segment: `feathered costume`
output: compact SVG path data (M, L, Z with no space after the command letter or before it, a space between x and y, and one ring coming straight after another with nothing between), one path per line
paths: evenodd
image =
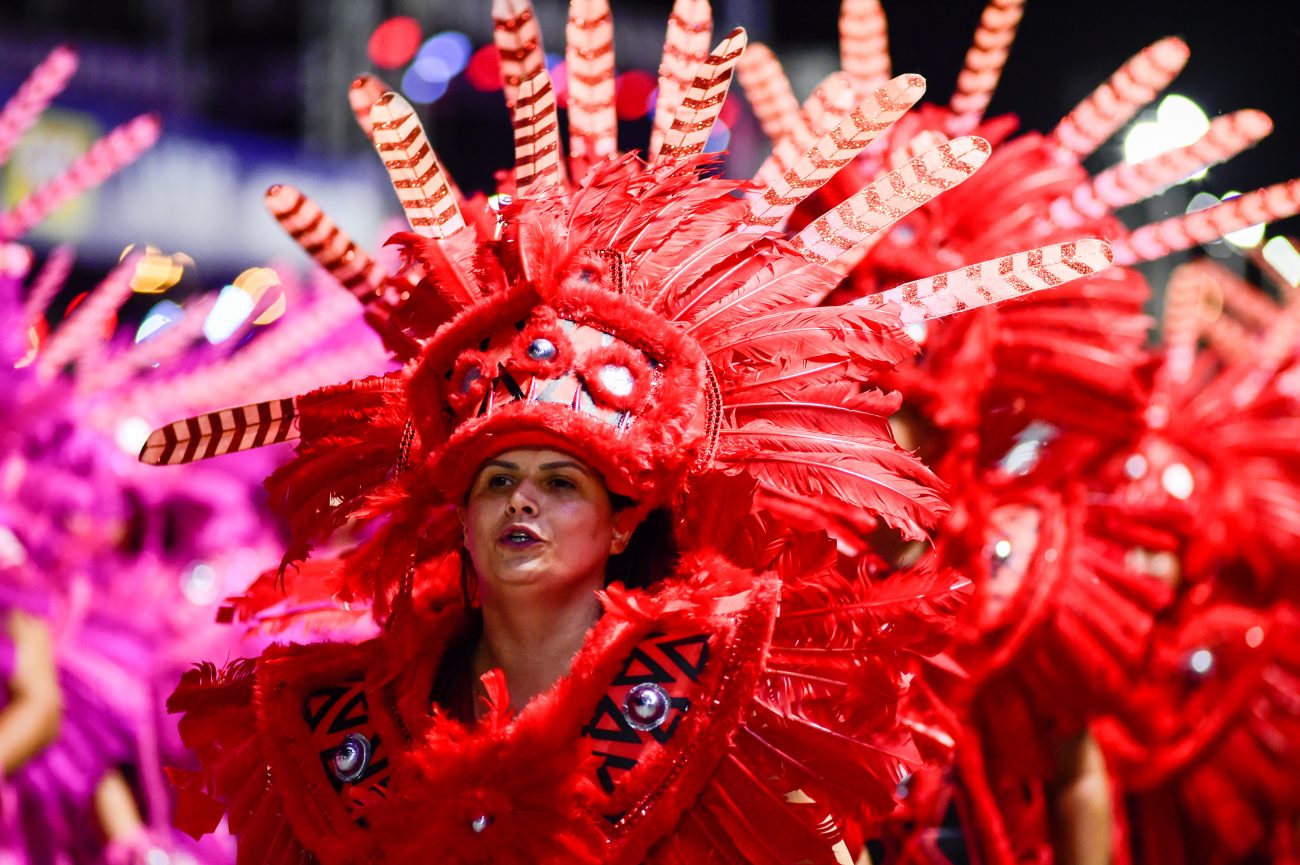
M270 450L217 472L201 471L164 478L138 464L119 442L132 427L156 424L159 405L174 408L179 400L198 410L256 390L264 379L290 372L307 386L365 366L382 371L384 358L371 333L342 330L356 310L347 296L305 304L232 355L237 339L215 347L202 338L202 326L216 298L194 297L181 321L138 342L115 326L119 309L132 295L132 283L143 270L140 251L130 254L51 329L46 309L63 288L73 263L71 249L55 248L29 281L34 255L15 240L61 203L102 181L146 150L158 136L158 119L145 115L108 134L60 175L0 216L0 507L0 617L18 609L43 619L54 643L61 708L58 735L41 752L0 783L0 860L24 863L135 863L166 851L182 861L229 859L230 847L216 839L197 845L170 830L170 797L160 762L184 758L173 721L159 714L163 695L196 652L228 653L237 640L213 626L215 603L271 563L282 544L278 528L266 515L258 482L273 463ZM38 68L0 114L0 151L6 153L63 87L76 65L72 50L60 47ZM106 844L94 806L96 785L114 769L131 775L148 832ZM0 683L14 675L14 653L7 637L0 641ZM332 335L338 343L325 349L314 341Z
M928 668L947 706L936 707L931 697L917 709L931 726L956 726L960 815L979 861L1002 863L1050 858L1048 803L1054 745L1082 734L1089 719L1126 699L1146 651L1146 637L1169 592L1130 551L1163 531L1134 514L1093 506L1094 491L1080 482L1080 466L1139 435L1148 391L1140 369L1144 359L1146 281L1132 268L1116 267L1003 307L984 309L915 332L924 348L914 363L902 363L886 380L903 394L902 424L956 496L938 532L935 556L974 581L974 601L962 611L953 653L965 676ZM924 148L973 131L998 145L975 178L918 209L830 265L848 276L827 302L847 302L939 268L970 264L1014 249L1088 232L1111 240L1123 265L1153 259L1258 221L1296 213L1297 181L1252 193L1249 206L1234 200L1200 213L1129 231L1113 214L1247 148L1271 131L1268 117L1251 110L1216 118L1201 141L1133 165L1118 165L1091 177L1081 163L1170 82L1188 57L1179 39L1161 40L1136 56L1047 134L1013 136L1015 118L984 118L1020 21L1022 2L995 0L986 9L949 105L922 105L789 216L791 227L816 230L826 251L847 243L839 225L875 217L889 201L852 193L884 166L898 166ZM741 82L774 150L758 176L776 187L787 181L796 151L842 114L852 99L890 76L885 17L878 0L844 0L840 20L842 71L829 75L800 108L774 54L758 45L738 65ZM909 817L918 824L901 842L904 861L947 861L934 827L948 816L951 788L926 777L913 784ZM833 514L827 521L853 550L871 549L870 527ZM831 219L815 215L841 201Z
M908 111L924 89L918 76L901 76L870 93L805 150L794 178L776 195L712 176L702 151L746 38L737 29L709 52L710 11L702 0L681 0L670 19L648 162L614 153L611 15L602 1L574 2L569 24L571 159L562 158L555 99L530 6L499 0L493 13L517 147L511 202L496 213L458 195L404 100L366 76L354 84L353 103L388 168L413 230L395 238L409 256L404 273L386 277L320 215L330 263L370 305L370 317L405 366L402 372L179 422L152 435L141 457L170 464L255 446L268 436L299 438L298 456L268 482L293 531L290 562L349 521L375 521L372 536L345 556L286 570L286 589L296 601L371 602L385 632L370 643L275 647L256 660L191 672L170 701L205 770L180 774L186 828L207 832L225 815L240 840L240 861L354 863L431 857L458 862L844 862L844 815L888 812L905 769L921 762L911 729L898 720L904 656L936 651L966 581L925 567L881 582L838 574L834 546L822 533L799 534L749 504L753 490L868 513L913 539L942 511L933 475L892 440L886 419L898 401L871 384L915 350L900 327L1086 276L1110 264L1107 245L1088 239L1052 245L891 288L859 305L817 306L841 277L827 265L854 244L823 250L815 227L789 240L771 227ZM609 584L599 619L565 677L512 718L499 674L483 678L493 706L475 727L458 722L432 694L448 650L471 618L458 587L463 565L452 509L484 458L521 445L573 451L600 471L610 491L670 512L681 560L647 590ZM888 214L843 227L859 242L975 171L989 148L972 137L924 153L872 187L895 189ZM307 204L292 190L285 211Z
M1205 259L1175 269L1166 298L1164 342L1153 363L1151 396L1141 432L1106 466L1105 506L1131 523L1135 518L1163 528L1129 553L1165 563L1166 577L1179 587L1177 601L1158 627L1142 674L1114 717L1099 730L1127 799L1137 862L1232 863L1266 858L1289 863L1300 857L1296 834L1300 802L1300 634L1294 587L1288 577L1300 540L1300 464L1293 435L1300 415L1300 390L1296 386L1300 306L1293 298L1277 303L1222 266Z

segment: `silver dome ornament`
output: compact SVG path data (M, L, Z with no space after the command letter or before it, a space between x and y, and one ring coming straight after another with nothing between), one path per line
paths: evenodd
M526 350L528 357L535 361L549 361L555 359L558 353L557 347L551 340L544 338L536 338L530 342Z
M337 779L344 783L353 783L363 777L370 763L372 748L370 741L365 735L358 733L349 733L335 751L331 761L331 768Z
M654 683L643 683L635 686L629 691L624 701L623 714L629 725L635 729L643 732L659 728L666 721L671 705L670 697L662 687Z

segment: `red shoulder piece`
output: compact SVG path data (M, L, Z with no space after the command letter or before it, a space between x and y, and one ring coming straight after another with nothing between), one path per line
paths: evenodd
M184 744L199 755L201 771L172 770L168 773L180 791L175 825L197 838L215 830L224 813L230 832L238 837L238 865L302 865L315 861L294 837L285 818L279 795L272 787L270 770L256 721L253 696L256 660L239 660L220 670L208 662L188 671L166 705L170 712L183 714L179 727Z

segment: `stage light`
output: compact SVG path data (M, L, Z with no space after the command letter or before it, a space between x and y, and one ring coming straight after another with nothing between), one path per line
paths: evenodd
M1177 147L1193 144L1209 130L1209 121L1204 111L1189 98L1176 94L1170 94L1163 99L1157 108L1154 120L1142 121L1133 125L1125 136L1123 144L1124 160L1130 164L1142 161ZM1202 172L1194 177L1203 176Z

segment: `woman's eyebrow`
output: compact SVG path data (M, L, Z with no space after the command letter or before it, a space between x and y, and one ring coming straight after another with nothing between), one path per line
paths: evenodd
M570 461L559 461L540 465L539 468L543 470L552 470L560 468L574 468L586 474L587 472L584 466L576 462Z
M496 459L485 462L484 467L491 466L495 466L512 470L517 470L520 468L517 464L507 461Z

